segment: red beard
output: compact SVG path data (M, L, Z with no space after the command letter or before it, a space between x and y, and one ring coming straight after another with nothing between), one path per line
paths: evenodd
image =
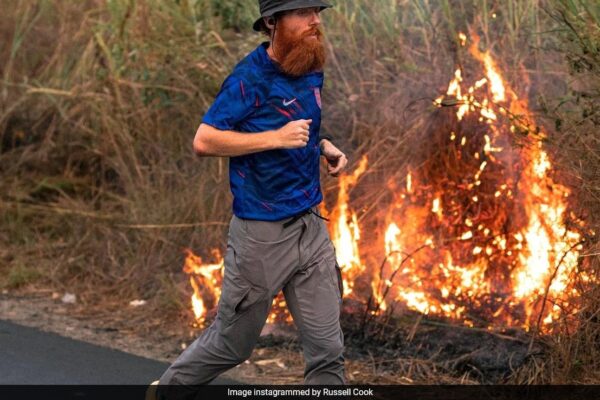
M280 66L283 72L294 77L298 77L311 72L322 70L326 59L325 51L322 40L323 34L319 28L307 32L300 37L295 37L284 29L276 31L276 45L273 49L275 57L279 60ZM316 35L316 40L308 36Z

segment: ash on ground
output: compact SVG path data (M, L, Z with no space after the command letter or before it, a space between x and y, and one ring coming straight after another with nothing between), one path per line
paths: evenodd
M531 345L531 334L519 329L509 329L490 331L414 315L388 319L385 324L381 321L372 319L365 324L361 315L344 313L341 318L345 337L345 360L372 361L379 372L396 372L407 369L405 363L425 365L432 370L458 378L468 376L470 382L476 382L484 384L504 384L508 378L532 356L542 354L542 344L534 341ZM294 328L275 324L264 330L256 348L283 348L294 351L301 351L301 346Z
M381 320L371 319L366 323L349 314L343 314L343 321L348 357L353 358L365 357L389 360L388 368L397 368L399 360L421 360L447 373L458 377L467 375L472 379L485 384L497 384L502 383L532 356L542 352L541 344L535 342L531 343L531 335L519 329L505 329L501 331L492 331L484 329L474 328L414 314L386 320L384 324Z

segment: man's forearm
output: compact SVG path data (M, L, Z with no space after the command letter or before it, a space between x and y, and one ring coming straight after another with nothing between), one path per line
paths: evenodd
M330 143L332 144L331 140L328 138L319 138L319 148L321 152L322 153L323 151L324 146L328 143ZM323 154L320 155L324 156L323 155Z
M209 156L232 157L274 149L278 147L275 138L274 131L269 131L257 133L242 133L233 131L219 130L211 126L205 124L201 124L194 139L194 151L201 156Z

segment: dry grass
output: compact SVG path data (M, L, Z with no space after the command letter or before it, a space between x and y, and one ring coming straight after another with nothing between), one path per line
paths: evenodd
M241 2L137 0L68 2L55 0L13 2L0 0L0 60L0 146L0 270L3 287L45 287L78 293L80 301L92 310L115 311L131 300L143 298L150 302L147 312L174 321L189 319L187 278L180 272L186 246L209 258L211 247L223 248L228 219L231 213L226 159L196 159L191 150L191 140L201 116L211 102L222 81L235 62L263 40L259 35L247 34L256 9L241 7ZM470 27L482 35L484 45L501 57L503 70L518 91L540 101L541 121L552 129L548 145L571 185L579 189L580 204L592 228L600 232L598 217L600 147L597 136L597 96L570 86L568 73L599 85L599 69L583 67L597 65L598 33L592 21L599 16L592 1L524 0L494 1L373 1L361 0L339 3L325 17L330 48L325 95L325 130L334 135L353 163L366 153L372 165L351 197L365 227L377 225L377 210L391 200L379 183L393 177L401 181L431 101L446 84L456 64L464 63L457 49L456 32ZM598 382L598 296L591 293L577 333L547 338L550 350L514 375L515 383L567 383ZM419 360L401 360L400 378L425 383L441 372ZM324 190L330 205L336 193L336 180L324 179ZM587 250L597 271L597 250L592 246ZM520 78L527 72L531 80Z

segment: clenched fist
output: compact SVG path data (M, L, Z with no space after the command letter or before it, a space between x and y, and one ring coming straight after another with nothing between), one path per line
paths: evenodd
M309 129L312 119L300 119L302 120L291 121L281 128L275 131L275 137L279 144L279 148L289 149L302 148L306 146L309 140Z

